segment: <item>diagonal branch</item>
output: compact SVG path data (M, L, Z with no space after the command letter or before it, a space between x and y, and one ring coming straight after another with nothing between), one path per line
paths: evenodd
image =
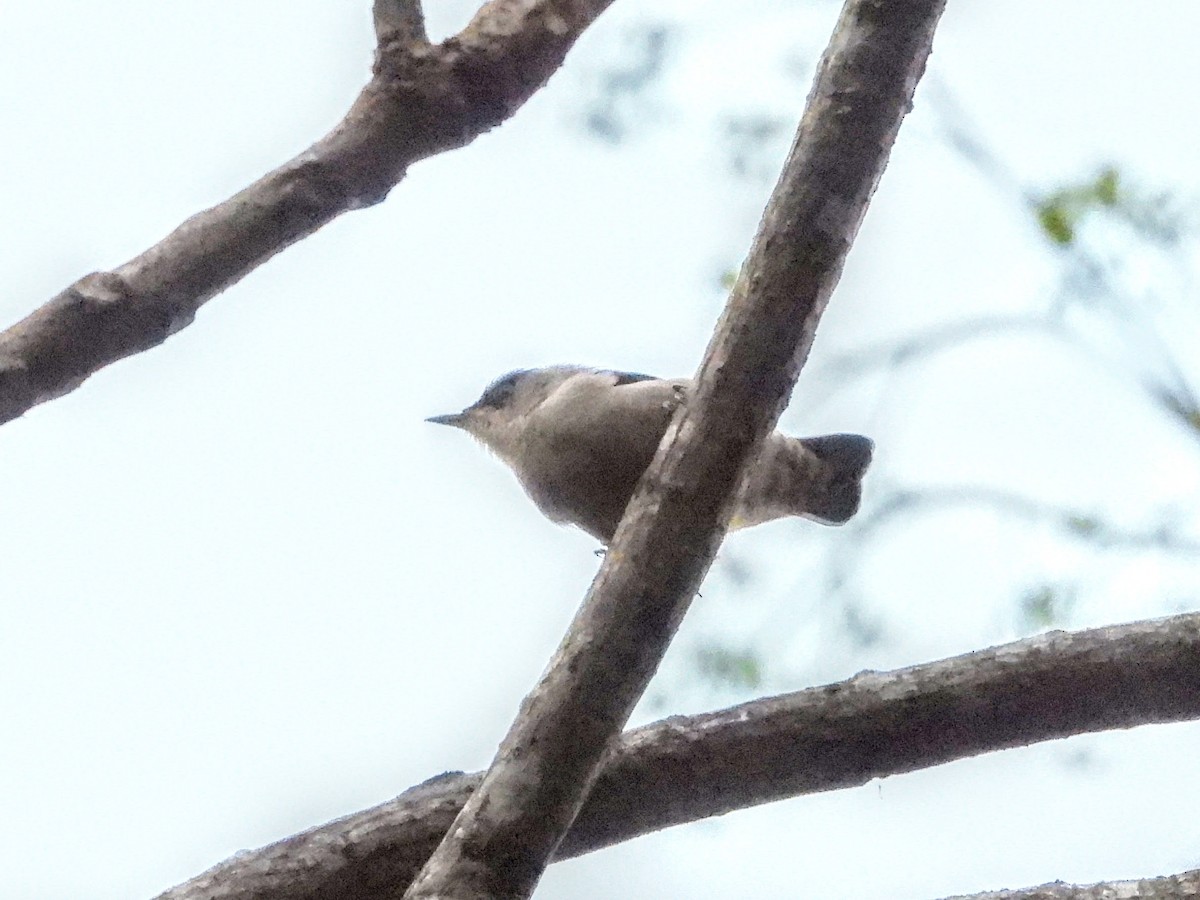
M15 418L35 405L67 393L104 366L157 345L191 323L200 306L282 250L309 235L344 212L381 202L414 162L463 145L507 119L552 76L579 35L611 4L612 0L498 0L485 4L461 33L434 47L419 40L394 40L406 27L418 34L419 6L414 0L378 0L376 14L386 40L377 49L374 75L340 124L310 148L224 202L192 217L153 247L113 271L90 273L0 335L0 424Z
M674 420L632 500L591 590L544 677L530 694L483 781L407 893L409 899L528 897L584 801L605 755L647 685L717 550L745 460L776 422L810 348L819 318L830 296L925 65L944 0L848 0L821 66L795 141L746 262L699 370L696 392Z
M844 682L759 700L705 715L673 717L626 733L614 746L582 811L558 850L558 858L578 855L663 828L793 796L842 788L991 751L1092 732L1200 718L1200 612L1157 620L1072 633L1054 632L987 650L891 672L866 672ZM391 900L428 857L482 777L451 773L417 786L392 801L232 859L160 896L165 900Z

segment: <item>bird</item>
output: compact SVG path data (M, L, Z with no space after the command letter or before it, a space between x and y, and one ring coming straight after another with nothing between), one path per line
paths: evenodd
M460 412L428 417L427 422L455 427L473 436L511 468L531 500L552 521L576 526L606 545L610 542L640 478L650 464L675 411L694 390L691 379L664 379L644 374L573 365L513 370L492 382L475 402ZM776 432L769 435L745 471L729 528L749 527L786 516L799 516L831 526L846 523L859 509L862 479L872 459L874 444L869 438L855 434L836 434L798 439Z

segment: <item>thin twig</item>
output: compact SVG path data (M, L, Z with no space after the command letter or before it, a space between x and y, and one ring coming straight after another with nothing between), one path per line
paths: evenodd
M908 338L885 342L832 356L822 366L822 371L840 380L864 374L878 368L893 368L910 364L929 356L956 349L973 340L988 339L1011 333L1040 333L1063 339L1067 335L1061 321L1043 312L1024 315L981 316L934 327Z
M858 539L898 521L910 522L913 515L932 510L956 507L989 507L1031 521L1045 522L1074 537L1100 547L1120 547L1155 550L1188 556L1200 556L1200 540L1174 531L1165 526L1145 529L1120 528L1098 515L1045 502L1005 489L975 485L970 486L915 488L894 491L881 497L856 521L854 533Z

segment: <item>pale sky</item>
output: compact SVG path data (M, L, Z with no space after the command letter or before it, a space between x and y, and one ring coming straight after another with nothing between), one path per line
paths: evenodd
M504 469L463 435L421 421L468 404L490 379L512 368L571 361L669 375L693 372L721 306L715 275L744 252L768 187L730 179L719 132L724 116L753 109L798 117L809 80L785 74L789 58L812 64L837 14L830 3L619 0L580 43L554 81L512 120L467 148L417 165L383 206L345 216L220 295L166 345L115 365L0 431L0 722L0 899L148 898L231 855L379 802L445 769L482 769L567 625L598 564L589 537L542 520ZM214 0L201 4L5 4L0 32L0 96L8 155L0 183L0 313L7 326L86 272L117 265L315 140L337 121L367 77L373 39L367 0ZM840 386L819 373L832 354L952 318L1032 308L1056 287L1060 272L1026 213L945 147L926 92L919 93L783 426L791 432L862 431L878 441L870 488L980 480L1110 515L1131 528L1172 507L1195 532L1200 486L1197 444L1138 402L1120 376L1044 342L993 341L896 377ZM908 900L1043 883L1166 874L1200 865L1200 724L1087 737L988 756L669 830L549 869L539 898L784 897ZM811 565L848 533L790 521L733 537L724 555L753 566L749 589L718 573L702 593L640 721L728 702L695 685L687 648L706 638L753 641L767 657L772 692L925 661L1021 637L1013 597L1032 582L1061 579L1082 585L1071 628L1195 609L1200 570L1195 561L1092 552L1022 523L980 513L897 528L855 573L884 641L862 649L837 641ZM950 2L929 66L1023 183L1053 187L1111 161L1143 185L1196 197L1200 11L1193 2ZM589 137L580 125L598 73L620 57L631 28L648 20L678 23L667 66L629 140L614 148ZM1185 276L1171 276L1171 335L1196 385L1195 290ZM472 4L427 2L431 28L441 35L463 23Z

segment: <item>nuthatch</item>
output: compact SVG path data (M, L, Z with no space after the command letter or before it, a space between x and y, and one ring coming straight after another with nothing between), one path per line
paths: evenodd
M675 410L687 399L691 389L690 379L660 379L645 375L564 365L511 372L492 383L475 403L458 413L430 417L426 421L463 428L493 451L513 470L536 506L553 521L573 524L607 544L613 535L639 479L652 460ZM795 514L827 524L842 524L854 515L860 503L862 477L872 458L873 443L866 437L846 433L798 440L776 432L768 437L755 459L747 466L730 527L744 527Z

